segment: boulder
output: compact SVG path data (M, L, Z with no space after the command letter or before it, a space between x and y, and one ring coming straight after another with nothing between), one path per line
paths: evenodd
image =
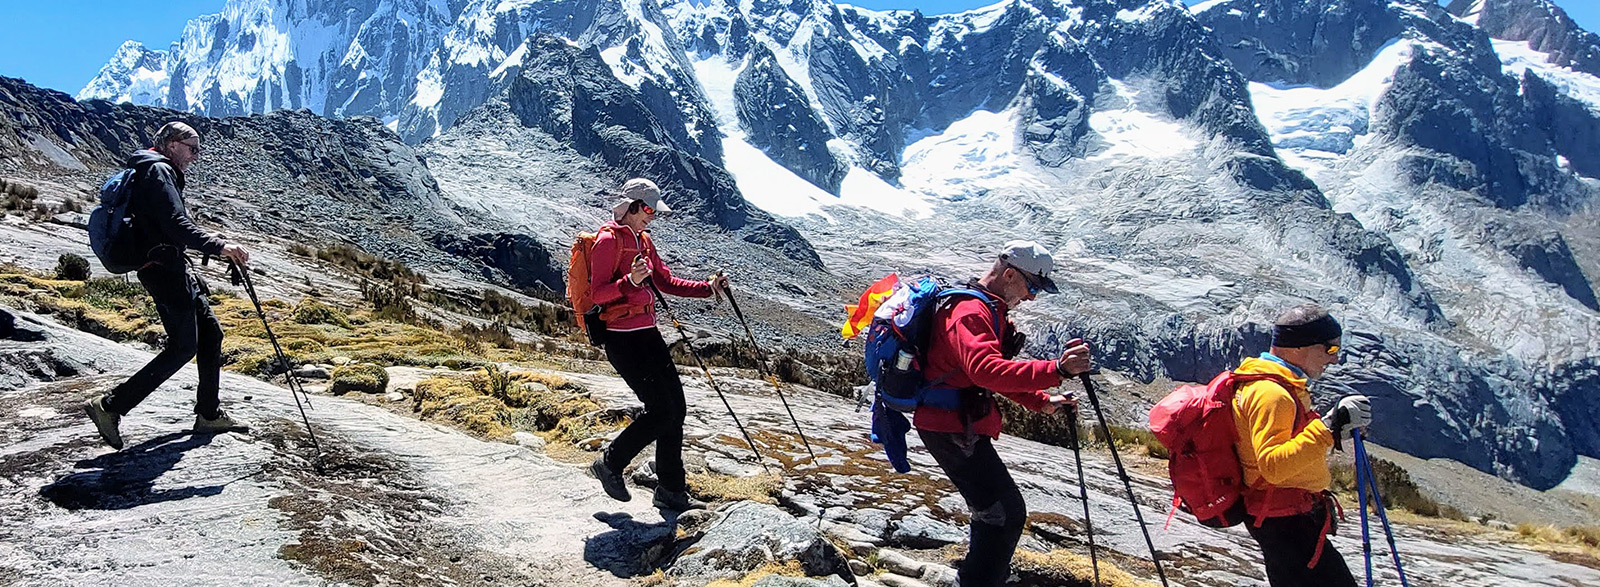
M671 566L668 575L675 578L699 581L718 579L737 579L769 563L798 562L802 570L809 576L836 575L842 577L852 577L846 560L818 530L776 507L749 501L740 501L717 512L714 518L694 525L681 521L684 531L693 535L681 545L683 549Z
M959 528L947 523L936 520L922 514L913 514L895 521L891 524L888 540L891 544L914 549L932 549L963 542L967 535Z

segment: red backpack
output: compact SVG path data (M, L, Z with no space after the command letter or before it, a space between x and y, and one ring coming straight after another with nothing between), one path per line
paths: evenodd
M1219 528L1237 525L1247 518L1243 497L1246 487L1240 462L1235 449L1237 433L1231 407L1238 386L1252 381L1273 380L1287 387L1289 383L1279 376L1270 374L1238 374L1230 370L1219 374L1206 385L1182 385L1157 403L1150 413L1150 430L1169 451L1169 472L1174 490L1173 507L1193 514L1202 525Z

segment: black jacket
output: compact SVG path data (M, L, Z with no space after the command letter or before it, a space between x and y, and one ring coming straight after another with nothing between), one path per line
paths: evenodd
M152 150L138 150L129 156L124 166L136 169L128 210L133 218L132 227L136 246L144 252L148 261L174 268L183 268L183 251L190 249L213 255L219 255L225 245L221 240L202 231L189 216L183 201L184 176L166 157Z

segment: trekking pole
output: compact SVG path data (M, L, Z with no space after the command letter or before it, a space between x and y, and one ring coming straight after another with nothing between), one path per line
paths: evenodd
M710 386L719 397L736 426L741 433L765 471L770 474L770 469L763 459L752 438L748 433L735 413L726 397L720 389L706 364L695 351L687 336L686 330L677 318L666 301L665 297L651 279L647 278L646 282L677 330L688 351L707 378Z
M287 382L315 451L317 462L321 463L322 455L320 445L310 424L305 409L310 406L310 399L294 373L289 361L271 328L249 275L249 271L230 258L230 272L239 277L263 324L266 333L273 347L280 365L284 368ZM302 395L306 395L304 405L300 400Z
M1122 463L1102 410L1096 389L1091 377L1091 372L1084 372L1078 376L1082 384L1090 398L1092 406L1113 458L1118 474L1124 485L1133 508L1140 528L1161 582L1164 587L1168 585L1162 566L1150 535L1143 519L1142 513L1131 485L1131 480Z
M1360 449L1352 449L1357 455L1354 460L1355 480L1358 496L1358 505L1360 517L1362 543L1365 567L1366 587L1373 587L1373 578L1371 548L1367 510L1366 487L1366 473L1365 468L1359 457Z
M773 385L777 393L813 463L815 463L817 459L795 415L782 392L782 388L776 376L768 372L766 365L766 358L757 341L750 326L743 315L730 287L724 287L727 298L737 318L745 329L757 356L757 362L760 374ZM717 271L717 277L721 276L723 272Z
M1367 454L1360 430L1358 427L1352 430L1353 443L1355 448L1358 465L1365 468L1365 477L1370 486L1374 504L1384 531L1389 547L1402 587L1410 587L1403 568L1391 527L1386 515L1386 511L1379 493L1378 485Z
M1079 411L1073 406L1070 416L1068 439L1075 458L1079 488L1080 499L1083 505L1085 526L1089 544L1089 549L1094 575L1094 586L1099 587L1100 581L1096 548L1094 537L1086 484L1081 457L1078 421Z

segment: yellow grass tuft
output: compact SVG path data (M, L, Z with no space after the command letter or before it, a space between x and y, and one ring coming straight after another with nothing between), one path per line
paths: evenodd
M774 575L794 577L804 577L805 575L798 561L787 561L781 565L773 562L769 562L738 580L716 580L709 583L705 587L750 587L763 578Z
M1013 565L1018 574L1032 575L1051 584L1066 585L1090 585L1094 576L1094 571L1089 558L1069 551L1061 550L1054 550L1048 553L1018 550L1013 561ZM1103 559L1100 565L1100 585L1107 587L1146 587L1156 584L1138 579L1115 567Z
M687 481L691 492L700 498L715 501L735 501L746 500L769 504L777 503L776 499L783 486L783 480L775 475L758 475L747 477L740 477L711 473L696 473L688 476Z

